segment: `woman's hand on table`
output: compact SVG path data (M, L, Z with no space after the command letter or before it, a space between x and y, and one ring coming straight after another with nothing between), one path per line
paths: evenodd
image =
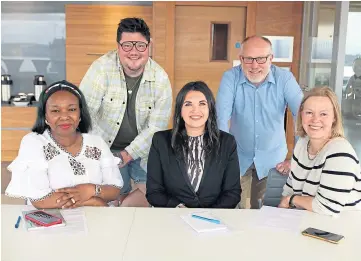
M95 185L93 184L79 184L79 185L72 187L57 189L56 192L62 192L66 193L66 194L58 199L57 203L65 202L64 203L61 208L70 208L74 207L83 206L84 203L94 197L95 193Z
M277 206L280 208L289 208L289 206L290 196L285 196L287 197L282 197L281 200L280 204Z

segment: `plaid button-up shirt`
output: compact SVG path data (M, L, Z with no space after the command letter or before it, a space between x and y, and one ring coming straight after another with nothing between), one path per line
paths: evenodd
M107 143L110 147L114 141L122 122L127 105L127 90L125 78L121 64L116 50L109 52L98 59L91 65L80 84L80 88L84 94L92 119L93 127L92 134L100 135ZM138 135L125 150L135 159L141 158L141 167L147 171L147 161L153 135L156 132L167 128L172 106L172 90L167 73L156 62L149 58L146 64L137 95L135 106Z

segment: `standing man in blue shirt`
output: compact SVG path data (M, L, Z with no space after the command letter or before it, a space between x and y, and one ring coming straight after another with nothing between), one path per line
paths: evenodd
M221 130L229 132L236 137L241 174L241 184L243 191L241 197L241 207L246 208L246 191L251 191L251 209L259 208L259 200L263 198L266 188L266 181L270 169L276 167L276 169L287 176L290 169L290 161L286 160L287 148L284 126L284 114L288 104L295 120L303 96L303 92L291 72L272 65L273 54L271 42L266 37L250 36L243 41L239 57L242 65L232 68L224 73L218 92L216 105L218 126Z

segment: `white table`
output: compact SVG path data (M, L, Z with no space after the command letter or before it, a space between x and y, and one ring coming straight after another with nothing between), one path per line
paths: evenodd
M155 260L159 261L196 260L278 260L327 261L331 260L344 261L361 261L361 212L345 212L337 219L308 212L305 213L299 226L299 232L308 227L313 227L344 235L345 239L337 245L303 236L299 233L295 233L255 227L253 221L259 214L259 210L211 210L223 221L232 226L234 231L230 233L206 235L199 235L184 223L179 216L192 210L188 209L128 208L84 208L87 218L88 236L64 236L58 235L38 237L34 238L31 233L24 230L14 229L14 224L23 206L2 205L2 261L44 260L48 261L67 260L102 260L106 261L115 260L131 261L136 260ZM31 248L29 241L38 243Z
M20 205L1 205L1 211L2 215L1 222L1 230L2 238L1 242L2 248L1 261L8 261L72 261L93 261L91 260L102 261L121 260L122 253L124 252L128 236L134 217L135 209L131 208L127 209L123 208L103 208L85 207L86 220L88 231L88 235L45 235L39 236L38 233L34 234L33 231L26 231L22 224L18 229L13 228L20 213L24 206ZM21 223L25 222L22 219Z

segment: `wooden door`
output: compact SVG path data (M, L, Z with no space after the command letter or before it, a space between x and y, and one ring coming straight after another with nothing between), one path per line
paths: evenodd
M207 6L176 6L175 15L175 81L174 92L175 96L183 86L188 82L198 80L202 80L206 82L216 96L217 92L223 73L233 66L233 60L238 60L239 45L245 37L246 25L246 7L229 7ZM212 60L213 53L212 44L214 37L212 33L212 24L226 24L228 29L226 46L227 50L226 60Z

